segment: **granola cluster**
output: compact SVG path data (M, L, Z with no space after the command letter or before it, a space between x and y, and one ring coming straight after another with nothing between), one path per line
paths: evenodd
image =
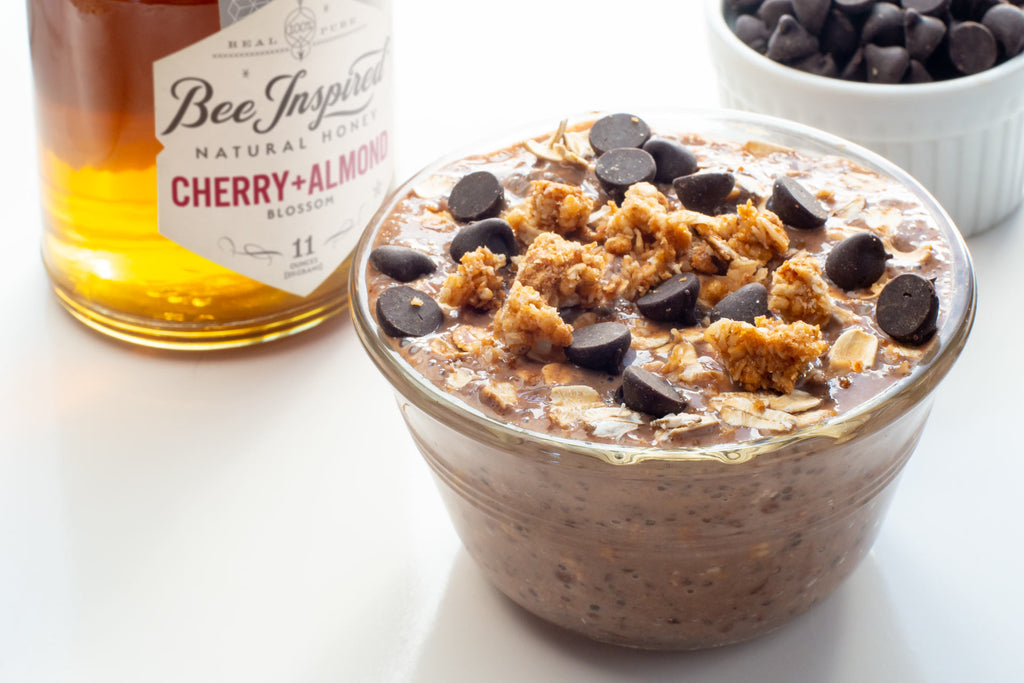
M585 229L593 210L594 200L585 195L581 187L544 180L538 180L531 183L532 190L526 202L509 211L505 217L523 243L530 244L539 235L545 232L552 232L562 235Z
M621 208L609 202L610 213L595 229L594 237L608 253L622 257L619 271L610 286L615 295L628 299L634 299L674 273L690 269L687 259L692 240L691 224L696 214L682 209L670 211L668 198L650 183L638 183L627 189Z
M721 356L732 380L749 391L770 389L783 393L792 392L798 378L828 347L817 325L811 325L800 321L789 324L762 317L757 318L754 325L745 322L723 319L711 324L705 332L705 339Z
M567 346L572 343L572 327L563 321L556 308L547 303L546 297L532 287L516 281L512 285L504 304L495 314L493 323L494 335L515 354L523 354L549 346Z
M533 242L518 262L516 281L531 287L542 294L550 305L557 307L576 306L591 308L601 304L605 299L602 284L602 280L610 258L595 243L585 244L563 238L556 233L543 232Z
M821 267L811 254L801 251L789 258L778 267L773 274L769 302L769 308L787 322L803 321L812 325L823 326L831 320L833 307L828 285L823 278Z
M506 258L504 254L494 254L485 245L463 255L456 272L448 276L439 294L439 301L453 307L468 306L483 310L493 310L499 307L504 297L503 285L505 281L498 271L506 265Z

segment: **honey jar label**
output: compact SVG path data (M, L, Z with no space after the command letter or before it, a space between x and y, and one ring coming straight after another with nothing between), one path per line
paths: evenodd
M390 17L382 10L351 0L269 0L224 0L222 14L233 5L239 10L219 32L154 63L155 133L162 147L157 159L159 232L191 251L250 278L302 297L311 293L348 257L362 230L383 199L393 176Z

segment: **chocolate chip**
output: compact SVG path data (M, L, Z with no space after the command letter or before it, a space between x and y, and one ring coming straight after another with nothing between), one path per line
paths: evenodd
M448 210L455 219L461 222L477 220L495 215L499 212L502 206L504 193L501 183L492 173L485 171L477 171L469 174L460 179L453 188L448 199Z
M917 60L911 59L909 68L904 76L904 83L926 83L934 81L933 77L924 65Z
M637 300L636 304L641 313L649 319L661 322L672 322L687 326L696 324L695 309L700 290L700 280L694 273L683 273L664 280Z
M781 17L785 15L795 16L795 12L793 4L793 0L765 0L757 10L756 16L764 22L770 31L774 31Z
M847 15L836 9L832 9L827 17L820 36L821 49L843 62L850 58L858 48L859 42L859 32Z
M673 186L678 198L686 209L706 214L710 214L728 198L735 186L735 177L729 172L703 172L683 177L677 178L673 181Z
M619 322L603 322L593 324L573 331L573 343L564 349L566 357L577 366L614 373L618 373L622 360L631 345L631 334L628 327Z
M981 72L989 68L995 64L998 53L997 42L992 32L982 24L971 21L966 21L953 26L948 33L949 55L953 63L961 73L968 75Z
M901 82L910 64L910 57L905 47L896 45L884 47L872 44L864 45L864 57L867 74L867 81L871 83L892 84Z
M783 15L769 38L766 56L778 62L788 62L805 57L818 51L818 39L813 35L790 15Z
M687 400L664 379L644 369L633 366L629 366L624 370L621 390L623 401L627 407L635 411L649 414L657 418L681 412L687 407Z
M640 182L650 182L654 180L657 169L656 163L652 155L642 149L630 147L620 147L606 152L599 157L595 164L595 174L604 190L616 201L621 203L625 192L631 185Z
M869 287L877 281L885 271L886 261L893 256L885 251L884 243L876 235L866 232L860 232L837 243L826 258L825 271L830 280L846 291Z
M796 180L788 176L777 176L773 184L772 194L767 203L767 208L778 216L785 224L798 229L815 229L825 224L828 214L815 197Z
M643 145L642 149L647 152L654 158L656 166L655 181L659 183L671 183L675 178L692 174L698 169L697 158L693 152L678 142L662 138L652 138Z
M433 261L424 253L408 247L393 245L383 245L372 250L369 256L370 264L381 273L401 282L409 282L434 271L436 267Z
M935 333L939 306L938 298L931 282L915 274L903 274L887 283L880 294L876 304L876 320L883 331L899 343L910 345L921 345L930 339Z
M902 7L908 11L912 10L921 14L929 15L935 17L942 17L949 9L950 4L949 0L901 0Z
M767 303L768 295L766 287L759 283L751 283L744 286L720 300L712 309L710 313L711 323L723 318L754 324L756 317L769 315Z
M753 49L762 54L766 53L770 31L765 22L755 16L743 14L737 17L733 26L733 31L741 41Z
M795 16L798 21L813 34L819 34L822 29L828 15L831 5L831 0L792 0Z
M982 20L982 24L991 31L1002 47L1005 58L1012 58L1024 51L1024 11L1014 6L1007 4L1000 4L989 9L985 14Z
M792 67L805 72L826 77L836 77L839 73L835 60L831 54L818 54L816 53L791 63Z
M878 2L872 8L864 22L861 32L861 40L865 43L871 43L883 47L903 44L903 9L894 4L886 2Z
M419 290L404 285L389 288L382 292L375 303L378 322L385 333L392 337L419 337L431 333L439 327L443 320L443 314L439 306L430 296Z
M927 60L942 41L946 33L946 25L942 20L931 16L927 16L913 9L908 9L904 15L904 26L905 46L911 58L923 62Z
M589 141L596 154L601 155L615 148L630 147L640 148L651 136L650 128L643 120L636 116L625 113L619 113L606 116L595 122L589 131Z
M518 243L514 232L510 225L504 220L499 218L488 218L471 224L460 229L453 239L449 250L452 257L456 262L460 262L462 257L466 253L474 251L481 246L486 246L493 254L504 254L508 260L519 253Z

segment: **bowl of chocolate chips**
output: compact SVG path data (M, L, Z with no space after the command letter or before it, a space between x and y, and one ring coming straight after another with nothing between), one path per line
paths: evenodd
M974 276L965 243L940 205L909 175L873 152L801 125L745 112L591 113L517 132L436 161L399 188L373 218L352 259L353 324L369 356L394 389L400 412L430 470L466 550L497 589L540 618L601 642L644 649L699 649L747 640L782 626L831 594L871 548L903 467L918 443L936 387L965 345L975 312Z
M1018 207L1024 197L1024 27L1024 1L995 0L705 0L709 41L724 106L764 113L816 126L874 150L908 171L938 199L963 234L968 236L997 225Z

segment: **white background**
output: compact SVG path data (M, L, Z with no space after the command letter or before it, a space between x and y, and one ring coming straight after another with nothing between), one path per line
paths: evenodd
M362 352L346 315L296 339L241 352L177 355L130 348L103 338L70 319L51 294L38 254L40 227L24 2L11 1L0 8L0 48L4 56L0 247L0 682L287 682L668 681L1024 681L1024 532L1024 448L1021 444L1021 261L1024 257L1024 214L970 241L977 269L980 303L974 333L959 363L940 387L932 416L872 554L834 596L784 630L749 644L701 653L644 653L593 645L530 618L486 585L454 535L423 464L403 428L389 390ZM705 51L700 2L520 0L509 2L395 0L396 152L400 180L448 150L499 130L589 109L643 112L646 107L717 105L714 76Z

